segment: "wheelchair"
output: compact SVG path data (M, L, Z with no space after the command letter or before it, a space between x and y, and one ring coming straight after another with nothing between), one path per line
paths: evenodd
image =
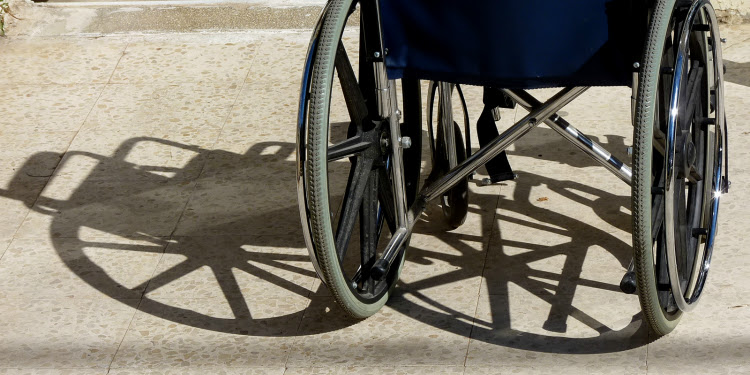
M719 202L729 187L721 41L716 17L709 0L483 1L465 4L444 0L330 0L323 10L309 45L302 78L297 129L297 176L298 198L304 236L314 268L342 308L352 317L365 318L376 313L388 299L398 280L413 229L430 201L438 200L448 228L461 226L468 210L468 177L542 122L632 187L633 259L619 287L625 292L638 294L646 323L658 337L674 330L684 312L694 309L704 290L716 236ZM562 118L559 111L592 86L630 86L633 136L632 169ZM529 113L472 154L466 107L460 84L497 88ZM432 169L424 182L420 177L422 162L422 80L429 81L428 136ZM562 89L543 103L526 90L556 87ZM459 125L462 115L453 112L456 107L464 109L464 132Z

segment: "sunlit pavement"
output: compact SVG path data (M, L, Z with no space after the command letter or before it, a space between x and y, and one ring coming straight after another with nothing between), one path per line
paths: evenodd
M750 371L750 296L750 251L745 241L750 214L743 199L748 194L750 135L750 26L725 27L726 99L730 138L732 191L722 198L721 225L705 297L671 334L654 342L643 328L637 296L620 293L617 286L631 258L630 188L543 126L508 151L519 179L487 188L471 183L470 212L465 224L453 232L440 231L434 207L416 228L397 293L380 313L362 322L346 318L318 280L304 246L296 201L294 144L299 82L310 31L143 34L43 36L22 35L0 40L0 82L3 103L0 124L0 374L120 374L133 373L318 374L665 373L745 373ZM563 110L565 117L625 161L632 137L629 88L594 88ZM472 122L481 110L481 88L466 87ZM504 111L502 125L524 115L523 109Z

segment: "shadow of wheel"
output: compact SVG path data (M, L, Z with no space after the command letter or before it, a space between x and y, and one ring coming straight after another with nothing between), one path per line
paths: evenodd
M60 173L72 170L65 164L76 158L94 159L96 165L80 184L69 190L65 200L40 195L35 201L27 199L21 200L38 213L51 217L49 231L52 243L64 264L83 281L103 294L152 316L196 328L239 335L284 337L297 334L296 330L308 303L289 304L291 312L280 309L277 316L252 312L253 291L245 289L232 272L245 272L273 288L277 287L297 295L302 302L311 297L309 287L316 276L303 249L294 193L269 204L269 195L244 193L266 190L266 177L283 178L278 175L294 170L294 162L287 160L295 148L293 144L278 142L255 143L245 155L218 150L211 151L210 156L223 174L250 172L259 177L256 181L217 177L198 177L209 154L208 150L156 138L140 137L127 140L110 157L83 152L68 152L56 169ZM191 290L179 295L185 305L179 306L164 298L153 298L150 293L199 269L209 269L215 276L220 290L215 295L224 297L231 310L231 316L201 312L199 306L190 306ZM183 212L196 183L222 181L215 192L242 199L227 212L195 218L188 229L192 237L174 236L178 216L174 215L173 224L163 225L164 212ZM126 263L138 261L138 254L171 254L170 249L177 249L175 254L186 259L170 269L160 269L140 285L126 286L107 272L112 266L86 252L91 248L111 250L118 260L126 259L116 267L136 267ZM128 160L138 158L136 154L153 146L197 154L182 167L136 165ZM180 251L190 239L217 234L228 233L221 242L202 251ZM276 232L282 230L287 234L250 236L230 235L243 229ZM283 272L301 277L311 282L302 286L279 275ZM22 178L35 163L33 155L14 178ZM301 250L297 253L254 250L263 247ZM21 198L22 193L9 190L2 195ZM338 325L330 326L332 330L351 324L343 321ZM36 158L50 159L50 155L41 152ZM274 218L269 230L269 218Z
M460 336L470 332L471 340L499 346L544 353L595 354L619 352L634 349L645 345L651 340L640 311L630 316L626 315L611 327L595 318L602 315L602 310L619 310L610 299L601 301L602 308L587 306L588 312L576 307L572 301L577 287L593 288L613 296L624 296L617 285L581 278L582 267L588 249L593 246L599 246L616 259L624 273L632 256L632 247L621 239L594 225L533 204L532 188L542 186L577 204L590 204L594 213L603 221L616 228L629 231L630 215L619 211L620 207L630 207L630 197L617 195L574 181L563 181L527 173L520 173L511 198L501 197L497 207L501 208L494 220L481 220L496 226L503 222L548 231L550 235L566 236L570 241L550 246L520 243L502 238L503 232L498 228L483 228L482 233L499 233L501 238L491 237L493 243L528 250L519 254L502 254L486 260L503 266L493 265L492 272L485 266L482 283L489 293L479 296L489 300L489 314L483 311L473 315L452 308L420 291L426 289L458 282L467 277L475 276L457 271L420 280L414 285L401 285L400 291L387 306L405 315L419 317L420 321L449 331ZM509 288L511 284L538 299L550 309L549 316L541 327L532 327L533 332L511 326L511 303L516 305L528 302L512 298ZM436 234L463 254L458 257L430 250L409 248L406 261L428 264L438 261L461 267L460 257L470 256L471 249L465 249L454 233ZM534 262L559 255L567 257L560 275L529 266ZM569 318L589 327L588 335L565 335ZM494 207L482 210L471 207L470 213L495 215ZM475 190L472 194L475 202L492 201ZM431 229L419 224L415 227L416 232L431 233ZM613 282L618 283L622 274L614 273L612 277ZM540 329L551 334L538 333ZM525 319L522 315L513 319Z

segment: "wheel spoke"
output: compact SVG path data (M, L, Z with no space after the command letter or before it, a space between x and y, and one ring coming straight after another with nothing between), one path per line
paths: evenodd
M383 215L391 233L395 233L396 227L395 202L389 176L387 170L384 168L379 168L379 178L380 182L378 186L378 196L380 200Z
M654 134L653 141L654 150L656 151L663 157L665 156L666 142L666 138L661 130L654 128L653 131Z
M336 250L340 261L343 261L360 207L362 203L364 193L373 163L372 158L358 157L354 165L351 170L347 186L347 190L344 197L342 211L340 217L335 239Z
M652 234L652 242L655 242L664 222L664 201L663 203L664 195L658 195L654 198L654 202L652 206L652 224L651 228Z
M680 121L681 128L685 131L688 131L692 122L693 122L697 104L699 99L701 96L699 92L701 88L701 81L700 77L702 77L704 68L696 62L696 66L691 67L688 77L687 90L683 98L687 101L683 101L685 110L680 112L682 116L686 116L685 120L690 120L688 121Z
M378 226L379 222L378 213L378 196L379 174L377 170L371 170L369 178L363 196L362 204L360 208L360 250L361 256L360 269L365 271L363 273L364 278L362 288L369 291L373 289L373 280L369 277L367 272L375 261L379 230Z
M365 150L372 145L370 142L364 140L360 134L351 138L345 140L333 146L329 147L327 157L329 162L337 160L354 155Z
M358 129L362 129L363 120L368 114L368 110L366 104L347 54L342 42L340 42L336 53L335 66L339 79L350 118L356 125Z
M687 237L690 232L687 221L688 212L686 205L685 184L684 180L678 180L674 187L675 191L676 211L674 216L676 220L675 246L678 269L680 272L680 280L681 285L688 278L686 274L692 267L688 268L688 244L689 242Z

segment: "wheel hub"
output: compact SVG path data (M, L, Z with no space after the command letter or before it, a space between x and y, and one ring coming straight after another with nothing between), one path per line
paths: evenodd
M687 178L688 176L695 175L694 171L696 171L697 150L695 145L690 138L689 132L681 137L679 145L676 149L675 161L677 172L677 178Z

